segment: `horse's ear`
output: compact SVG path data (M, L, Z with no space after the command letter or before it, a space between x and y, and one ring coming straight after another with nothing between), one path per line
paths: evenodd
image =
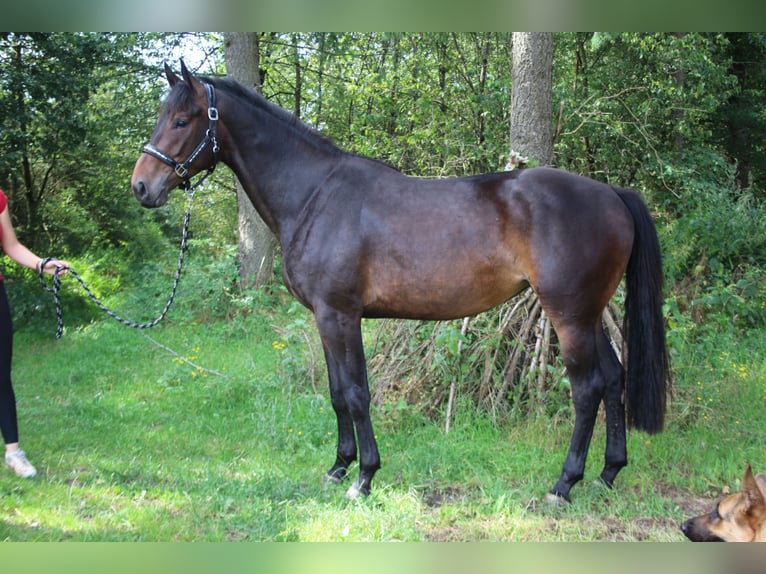
M181 60L181 70L182 76L186 84L190 87L195 91L202 89L201 83L192 74L188 69L185 64L182 58Z
M180 78L175 74L167 63L165 63L164 68L165 70L165 74L170 86L172 87L180 81Z

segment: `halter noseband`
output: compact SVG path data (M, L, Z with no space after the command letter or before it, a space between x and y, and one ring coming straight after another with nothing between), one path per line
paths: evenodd
M181 187L188 190L190 188L189 167L209 144L212 144L213 164L207 169L207 173L196 183L195 187L201 184L215 169L218 159L219 146L216 137L216 129L218 118L218 110L216 106L215 88L207 82L202 82L206 90L208 102L208 112L209 125L204 137L184 162L179 163L171 156L150 143L146 144L142 149L142 153L150 155L171 167L183 181Z

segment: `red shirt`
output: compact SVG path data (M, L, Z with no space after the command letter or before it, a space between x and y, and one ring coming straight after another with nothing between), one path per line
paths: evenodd
M6 209L8 200L5 194L1 188L0 191L0 214ZM0 225L0 241L2 238L2 225ZM3 278L1 272L0 274L0 282Z
M6 194L2 191L4 190L0 189L0 213L1 213L6 209L8 200ZM0 240L2 237L2 227L0 224Z

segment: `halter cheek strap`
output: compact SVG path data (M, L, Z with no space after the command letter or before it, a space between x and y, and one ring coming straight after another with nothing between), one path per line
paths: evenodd
M189 169L191 165L208 145L212 145L213 159L212 165L207 169L207 173L196 183L195 187L201 184L214 170L218 161L219 145L216 137L217 133L218 110L216 106L215 90L211 84L204 82L208 101L208 116L209 124L205 136L184 162L179 163L171 156L150 143L144 145L141 152L152 156L171 167L182 180L181 188L190 189L189 174Z

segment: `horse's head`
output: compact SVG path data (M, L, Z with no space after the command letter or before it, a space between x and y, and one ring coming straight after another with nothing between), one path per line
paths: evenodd
M190 178L204 169L212 170L217 162L218 144L216 139L217 111L215 107L215 92L212 86L195 78L181 61L182 78L178 77L166 63L165 71L171 90L165 101L150 141L142 150L142 154L136 162L131 179L132 189L137 200L145 207L159 207L167 201L169 193L174 187L188 187Z

